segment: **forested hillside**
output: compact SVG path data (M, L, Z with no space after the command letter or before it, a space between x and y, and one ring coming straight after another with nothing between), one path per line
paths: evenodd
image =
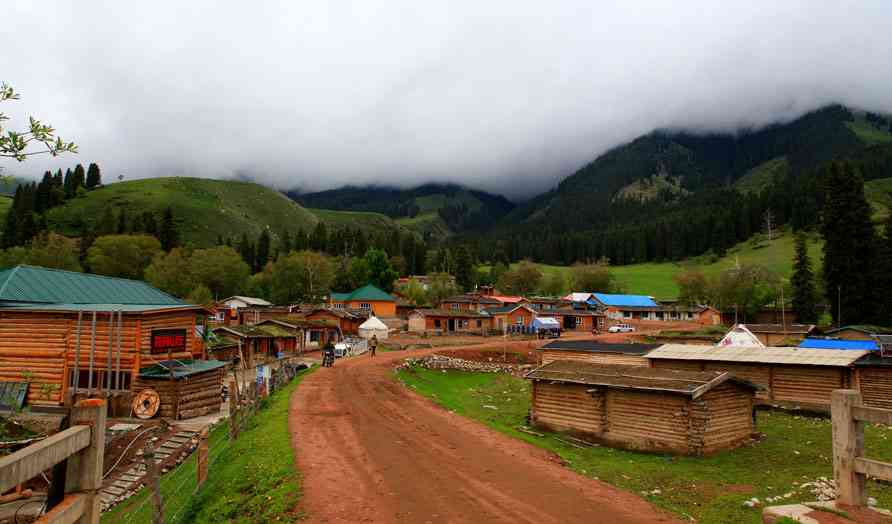
M853 111L841 106L832 106L808 114L794 121L736 135L698 135L657 131L607 152L566 179L554 190L529 201L508 214L492 232L467 238L478 247L476 252L513 260L524 258L555 264L607 257L616 265L663 260L678 260L712 251L719 255L754 233L789 224L796 228L813 226L818 218L824 190L819 169L833 159L849 160L868 181L892 176L892 121L881 115Z
M426 235L429 239L454 233L484 229L498 221L513 209L514 205L504 197L480 191L471 190L457 185L429 184L410 189L401 189L381 187L361 187L349 186L338 189L307 194L289 193L292 198L306 207L316 209L379 213L392 218L402 225Z

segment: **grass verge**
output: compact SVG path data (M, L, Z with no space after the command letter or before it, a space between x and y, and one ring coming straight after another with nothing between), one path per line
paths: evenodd
M579 473L639 494L656 505L701 523L761 523L761 508L744 507L744 501L757 497L764 505L766 498L792 494L773 504L782 504L815 500L814 496L800 485L822 476L832 478L831 426L829 419L810 417L775 411L759 411L757 427L767 437L754 445L704 458L682 457L634 452L599 446L581 449L560 441L557 434L545 432L542 438L518 430L524 423L530 404L530 386L528 382L508 375L428 370L420 367L399 371L398 378L401 382L458 414L477 420L503 433L549 450L559 455L568 466ZM892 427L867 425L865 436L867 457L892 462ZM869 481L869 495L878 499L880 507L892 507L892 487Z
M248 423L235 442L229 441L227 423L214 428L209 437L209 459L208 478L201 490L195 493L196 477L196 457L194 453L176 469L161 478L161 488L167 523L214 523L295 522L301 516L294 510L301 494L300 479L295 466L288 425L289 396L309 371L302 371L292 382L263 401L262 408ZM103 515L102 523L152 523L152 509L147 490L143 489L136 495Z

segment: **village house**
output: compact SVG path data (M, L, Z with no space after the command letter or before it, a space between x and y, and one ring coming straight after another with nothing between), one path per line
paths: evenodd
M569 360L555 360L528 373L525 377L532 381L531 421L534 425L555 431L567 432L614 446L652 452L666 452L700 456L734 448L748 441L754 430L753 396L758 387L727 372L695 372L617 365L607 365Z
M208 312L205 308L185 303L140 281L21 265L0 272L0 377L2 381L28 383L27 403L32 406L58 406L78 398L109 395L113 410L128 410L131 390L141 369L171 360L190 361L205 358L205 347L199 330Z
M472 310L421 309L416 309L408 316L408 331L412 333L425 334L475 333L482 334L492 329L492 318L485 314Z
M536 312L527 305L520 303L488 308L483 311L491 318L492 325L492 329L499 332L505 332L526 331L536 316Z
M214 334L229 345L234 342L237 348L234 355L249 368L275 358L274 340L275 336L264 328L254 325L232 325L230 326L220 326L212 330Z
M370 315L370 310L364 310L340 309L332 307L318 307L306 313L303 317L305 320L323 322L333 325L338 326L343 336L355 336L359 333L358 328Z
M677 304L659 304L651 296L596 293L572 293L564 298L570 301L575 309L587 309L603 311L607 318L616 322L645 321L683 321L694 322L704 325L721 325L721 313L712 307L700 305L692 306Z
M412 280L417 281L425 291L429 290L432 284L436 281L443 281L446 285L454 287L456 283L455 277L451 275L410 275L412 276L398 278L394 283L394 287L397 288L407 285Z
M254 322L245 321L243 317L244 310L249 309L255 312L252 316L257 315L256 311L260 308L268 308L272 306L270 302L256 297L238 296L231 296L231 297L215 302L216 315L215 316L217 323L224 325L240 325L248 323L256 323L259 319Z
M448 310L462 310L481 311L490 307L497 307L503 304L487 295L473 293L469 293L451 296L445 299L440 303L439 309Z
M540 311L551 310L570 307L570 302L567 301L561 298L545 297L528 297L528 304L533 310Z
M141 369L134 383L134 392L149 389L157 392L160 402L158 413L160 417L175 420L192 418L220 412L221 403L221 392L226 363L214 360L207 361L203 360L185 361L171 360Z
M827 330L825 334L830 337L848 340L870 340L879 341L879 336L892 335L892 329L878 326L868 325L853 325Z
M537 349L541 364L547 364L555 360L571 360L589 362L600 364L617 364L649 367L651 363L644 357L652 350L660 346L655 344L619 343L606 343L595 340L555 340Z
M397 316L396 309L396 299L391 295L371 284L370 283L349 293L339 293L331 292L329 299L329 305L338 309L356 309L369 311L375 316L383 318L394 318Z
M563 331L579 331L584 332L601 331L606 328L606 317L602 312L594 310L580 309L575 309L567 307L556 309L544 309L536 311L539 317L548 317L555 318L560 324Z

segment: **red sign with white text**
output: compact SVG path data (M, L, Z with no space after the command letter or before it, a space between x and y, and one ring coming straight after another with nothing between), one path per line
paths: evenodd
M172 329L168 330L156 330L152 332L151 343L151 354L182 352L186 351L186 343L187 333L185 329Z

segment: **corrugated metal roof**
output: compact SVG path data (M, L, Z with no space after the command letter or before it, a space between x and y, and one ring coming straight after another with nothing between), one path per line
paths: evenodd
M651 368L627 365L610 365L576 361L556 360L528 373L524 378L531 379L628 389L667 392L688 395L697 398L714 387L728 380L732 380L754 390L759 388L753 384L735 377L731 373L719 371L704 372L684 371L662 368Z
M0 302L31 303L98 304L184 305L184 302L155 288L144 282L132 280L23 265L0 271Z
M588 301L592 294L587 292L573 292L563 297L563 298L572 302L583 303Z
M788 364L826 366L848 366L861 357L870 352L853 350L813 349L804 349L784 347L721 347L697 345L667 344L652 351L645 356L649 359L697 360L750 363Z
M133 304L81 304L51 303L47 304L41 303L0 303L0 309L7 311L41 311L100 312L121 311L125 313L143 312L187 310L194 309L201 309L200 306L188 305L189 304L173 305Z
M219 302L224 303L234 300L237 300L249 305L254 306L272 306L272 303L260 298L244 296L232 296Z
M625 306L632 307L656 307L658 304L649 296L637 295L593 293L592 295L601 303L608 306L621 307Z
M426 316L431 316L455 318L488 318L488 315L472 310L462 310L460 309L456 310L434 309L415 309L409 314L416 313Z
M556 340L544 345L539 349L548 350L580 351L596 353L618 353L634 355L644 355L661 346L657 344L617 343L605 343L594 340Z
M879 349L877 343L871 340L855 340L833 339L806 338L799 345L800 348L819 349L854 350L862 350L869 351Z
M370 283L349 293L331 293L330 298L334 301L358 301L362 300L373 301L383 301L396 302L395 298L386 292L371 284Z
M214 370L226 366L225 362L214 360L197 360L189 361L167 360L146 368L140 368L140 378L161 379L170 378L171 371L175 379L178 379L205 372Z

